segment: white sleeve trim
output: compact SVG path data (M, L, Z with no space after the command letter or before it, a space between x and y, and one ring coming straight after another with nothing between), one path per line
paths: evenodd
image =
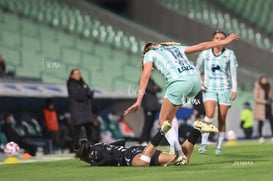
M233 66L230 67L231 76L232 88L232 92L237 92L237 68Z

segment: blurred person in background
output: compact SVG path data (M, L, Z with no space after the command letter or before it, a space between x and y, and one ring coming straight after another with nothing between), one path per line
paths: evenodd
M203 97L202 92L203 92L202 87L201 89L198 93L194 98L196 103L194 104L193 105L195 119L204 119L205 113L205 109L203 101ZM201 73L200 75L202 82L204 79L204 73Z
M95 143L101 140L97 137L99 136L94 136L98 130L98 125L93 113L92 104L94 92L89 87L82 77L79 69L77 68L71 70L69 77L67 81L67 86L70 104L70 112L73 126L74 126L73 140L74 144L80 138L84 138L82 132L82 128L84 128L86 136L86 137L91 143Z
M2 55L0 55L0 77L8 77L6 76L14 77L14 72L11 71L6 69L6 66L4 58L3 59Z
M260 77L258 81L256 81L254 86L253 95L255 103L254 114L254 119L258 121L258 129L259 143L264 143L263 127L265 120L268 120L270 124L271 128L271 132L272 136L271 140L273 143L273 125L272 106L273 95L272 90L272 85L269 81L267 77L263 75L263 76Z
M47 99L46 102L46 106L43 110L44 115L44 119L45 133L46 138L51 139L53 144L56 149L63 149L64 147L64 143L62 139L61 141L60 134L60 130L57 113L56 110L55 105L52 99Z
M238 63L235 55L233 51L224 47L223 45L212 48L201 52L198 57L196 67L200 73L204 73L204 80L202 80L203 98L204 105L205 109L205 113L204 122L212 122L215 114L216 106L218 107L218 127L219 131L218 135L218 139L216 147L215 154L218 155L222 154L222 145L224 140L226 128L226 119L228 111L231 106L232 102L236 99L237 93L237 71ZM208 141L209 133L204 133L202 135L201 144L198 153L202 154L206 152ZM224 40L227 37L225 33L217 30L213 33L212 37L212 41L217 42Z
M60 116L59 120L60 120L59 124L60 128L60 137L64 142L64 147L69 149L70 152L73 152L73 130L74 126L73 126L71 117L70 113L66 112L64 114Z
M0 153L3 152L4 152L4 148L7 143L8 143L5 133L2 132L2 123L0 120Z
M251 106L249 102L245 102L243 105L243 109L240 115L240 126L243 130L245 135L245 139L250 139L252 138L253 128L254 123L253 112L251 108Z
M37 147L35 144L32 144L26 141L23 136L19 135L15 128L16 122L12 114L10 113L6 113L3 117L3 121L4 121L2 126L1 127L2 131L5 135L7 139L8 142L10 142L12 141L18 144L21 149L22 147L25 151L26 152L33 156L35 156L36 155Z
M158 85L156 83L151 77L148 82L148 83L147 87L145 91L145 95L143 97L142 105L144 113L145 118L144 123L141 134L140 139L140 144L142 144L144 146L150 141L151 137L151 132L155 119L157 113L160 109L160 106L159 101L157 95L157 93L161 92L162 88Z

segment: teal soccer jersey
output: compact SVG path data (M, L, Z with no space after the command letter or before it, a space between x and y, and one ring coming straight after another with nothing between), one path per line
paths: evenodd
M143 64L144 64L149 61L153 61L153 66L165 77L167 82L167 86L172 82L176 81L177 80L181 80L183 76L188 75L196 75L198 74L195 68L190 62L185 54L185 47L183 46L160 46L162 47L155 48L149 51L144 55Z
M204 84L207 90L214 90L218 91L225 90L229 90L232 88L231 81L231 75L230 68L233 67L238 67L238 63L235 55L233 51L229 49L225 48L223 52L219 55L215 55L211 49L206 50L201 52L198 57L196 67L200 72L204 72Z

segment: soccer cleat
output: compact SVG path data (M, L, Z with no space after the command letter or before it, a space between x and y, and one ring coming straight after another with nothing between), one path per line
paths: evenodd
M208 124L203 122L199 120L198 120L193 123L193 127L198 130L202 133L211 133L209 132L215 133L219 132L217 127L216 127L212 124Z
M168 163L163 166L169 166L173 165L177 166L186 165L187 163L187 157L183 154L179 154L181 155L176 155L175 159L169 163Z
M187 157L183 154L181 154L181 156L180 154L176 160L173 165L179 166L184 165L188 164L187 163Z
M201 144L199 149L198 150L199 155L200 154L204 154L207 150L207 145L205 144Z
M170 130L172 126L168 121L164 121L161 127L161 131L165 134Z
M222 155L222 149L220 148L216 148L215 153L215 155Z

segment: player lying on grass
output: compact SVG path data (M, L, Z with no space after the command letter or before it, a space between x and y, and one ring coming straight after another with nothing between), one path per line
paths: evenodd
M165 134L171 127L170 123L165 121L160 130L151 140L151 141L146 147L142 146L132 146L128 148L125 147L125 141L121 140L110 144L98 143L93 145L86 139L80 139L74 147L75 155L79 159L88 163L92 166L157 166L180 165L185 165L189 164L190 157L192 153L194 146L201 134L200 130L196 129L193 129L188 138L181 146L185 155L180 155L178 156L174 154L166 153L156 149L162 139L164 138Z

